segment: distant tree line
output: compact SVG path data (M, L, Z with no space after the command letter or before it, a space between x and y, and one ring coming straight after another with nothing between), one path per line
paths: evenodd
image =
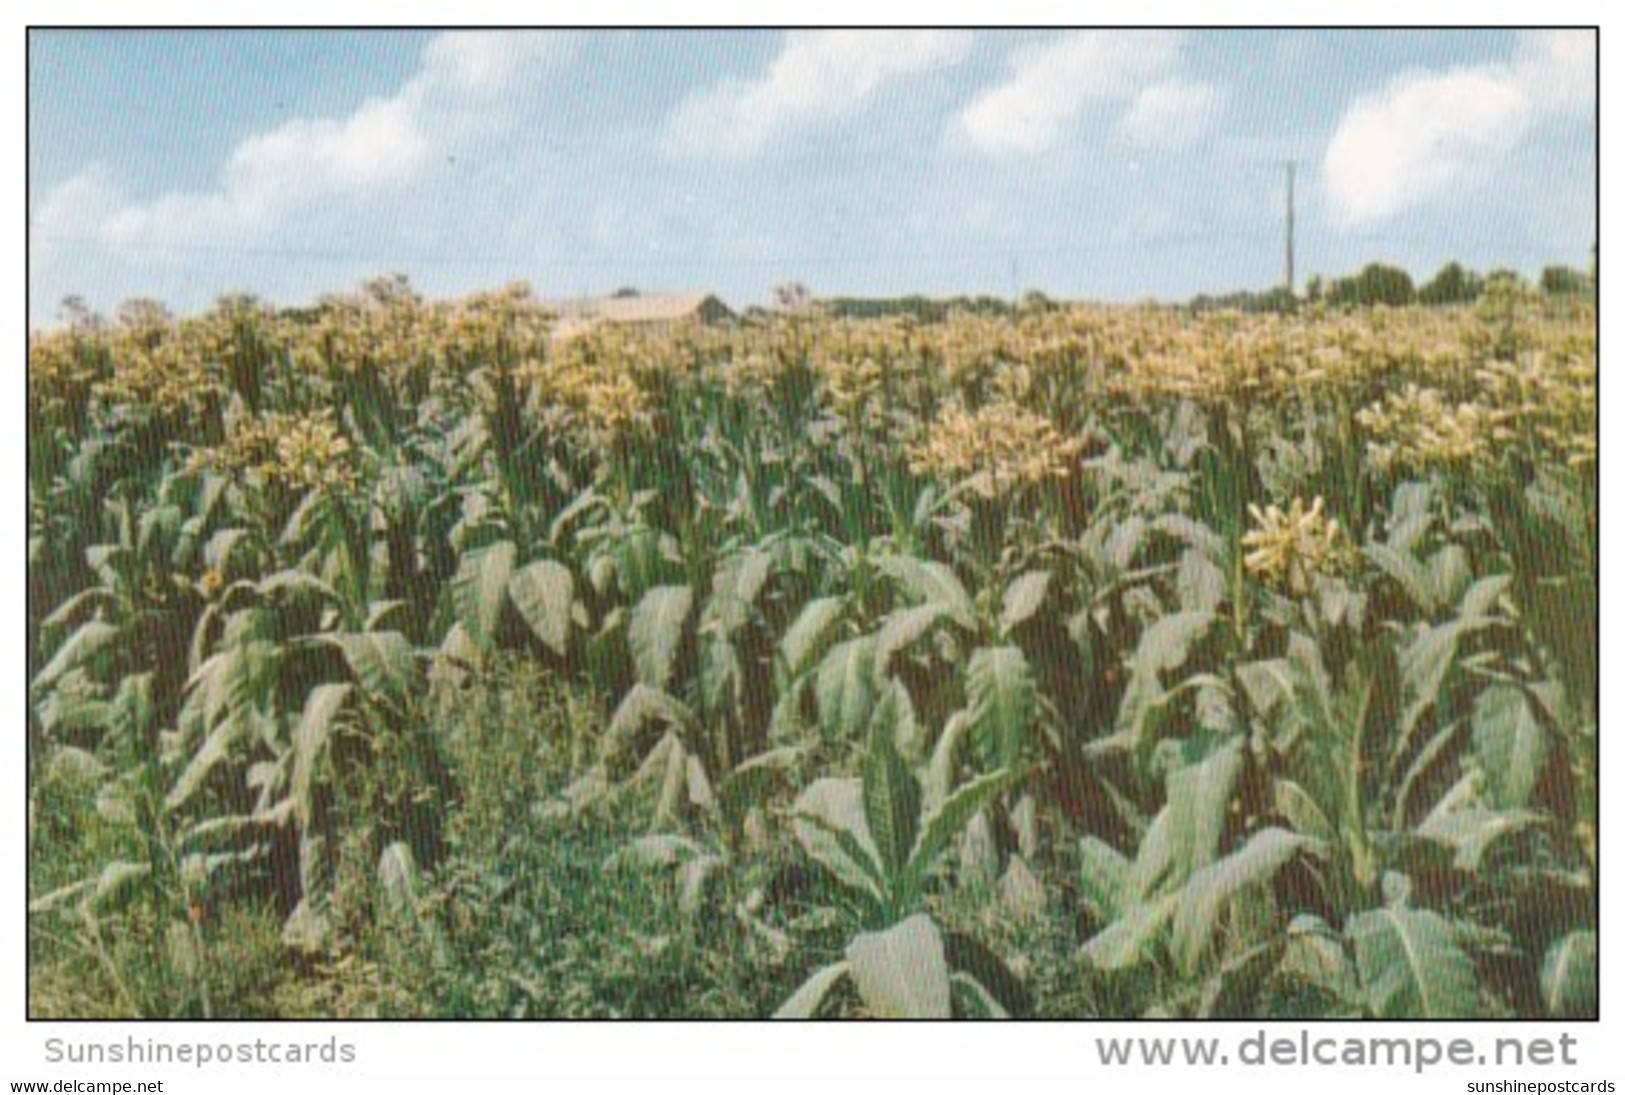
M1012 304L1007 300L987 295L940 298L911 295L897 298L868 298L836 297L823 299L819 302L824 314L834 318L866 319L899 316L911 316L923 322L940 322L954 312L966 312L987 316L1005 316L1013 310Z
M1233 310L1245 312L1291 312L1300 302L1321 303L1334 307L1383 305L1396 307L1409 305L1444 306L1475 303L1490 282L1504 279L1521 285L1524 279L1515 271L1501 268L1482 275L1452 260L1418 288L1404 268L1378 263L1369 264L1355 275L1329 280L1316 276L1309 278L1301 298L1293 296L1282 286L1270 290L1198 295L1187 304L1194 311ZM1549 297L1568 297L1592 294L1595 286L1595 259L1590 274L1565 265L1549 265L1543 269L1537 285Z
M1484 276L1452 260L1420 287L1415 286L1409 274L1401 268L1377 263L1369 264L1355 276L1336 279L1328 284L1312 278L1306 289L1307 300L1321 299L1333 306L1379 304L1401 306L1414 303L1431 306L1442 306L1474 303L1490 282L1498 280L1523 281L1515 270L1497 269ZM1593 291L1594 276L1568 266L1550 265L1543 269L1538 284L1542 292L1553 297L1587 294Z

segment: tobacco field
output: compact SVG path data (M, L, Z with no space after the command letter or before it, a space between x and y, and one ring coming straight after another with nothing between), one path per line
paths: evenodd
M1289 315L1053 304L930 322L779 313L716 327L599 327L567 339L524 287L437 302L390 278L297 311L238 296L185 319L148 302L32 336L28 364L28 1006L32 1017L640 1017L1446 1018L1595 1016L1597 1006L1597 379L1595 306L1501 276L1472 307L1300 307Z

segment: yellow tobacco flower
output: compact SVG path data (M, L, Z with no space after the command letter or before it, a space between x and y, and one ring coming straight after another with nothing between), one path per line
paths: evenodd
M1323 499L1317 495L1307 509L1301 498L1295 498L1286 512L1272 504L1262 511L1257 505L1249 505L1248 510L1256 527L1243 536L1242 545L1247 551L1243 561L1247 571L1293 596L1302 597L1311 591L1315 577L1334 575L1346 569L1352 558L1352 550L1338 521L1325 516Z
M1051 479L1066 478L1072 462L1084 445L1083 438L1063 438L1050 419L1007 403L997 403L973 412L953 408L935 421L924 436L908 447L909 464L916 475L936 475L989 500L1018 489L1034 486Z

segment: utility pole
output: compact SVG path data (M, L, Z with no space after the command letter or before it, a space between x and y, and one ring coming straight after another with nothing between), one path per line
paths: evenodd
M1295 162L1289 160L1286 165L1286 210L1285 233L1285 284L1289 296L1295 296L1295 197L1294 193L1295 175Z

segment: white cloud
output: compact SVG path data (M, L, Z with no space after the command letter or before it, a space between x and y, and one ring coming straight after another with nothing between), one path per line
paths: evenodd
M795 31L786 34L783 49L760 78L748 80L731 79L688 100L679 107L667 129L667 149L677 154L742 158L756 153L776 137L807 126L830 122L856 113L886 82L959 63L969 51L973 35L962 31L873 30Z
M1365 227L1426 203L1483 184L1518 143L1545 117L1583 112L1595 105L1595 39L1589 31L1526 35L1512 61L1459 68L1443 73L1419 72L1401 76L1380 91L1357 100L1342 119L1325 150L1323 174L1334 219L1346 228Z
M1186 98L1185 108L1200 108L1189 91L1196 86L1166 83L1178 61L1184 35L1167 31L1084 31L1065 34L1049 45L1020 54L1010 79L976 98L959 116L958 129L978 150L991 155L1028 155L1044 152L1058 143L1087 109L1106 104L1134 103L1130 116L1142 115L1135 128L1155 114L1179 114L1177 98ZM1160 85L1164 89L1143 106L1138 100Z
M1126 138L1136 143L1153 147L1174 148L1190 144L1206 132L1222 106L1223 94L1210 84L1174 79L1148 87L1138 95L1119 125Z
M140 254L153 248L198 245L217 247L270 236L296 222L302 213L324 203L354 204L359 209L383 192L409 187L438 153L457 146L504 112L503 95L528 73L548 71L568 51L567 40L546 34L488 32L444 34L427 45L419 71L392 95L371 99L342 118L297 118L240 142L228 157L217 186L209 190L171 193L146 202L123 200L105 169L94 169L63 184L40 204L34 228L43 243L58 235L97 240L114 251Z

